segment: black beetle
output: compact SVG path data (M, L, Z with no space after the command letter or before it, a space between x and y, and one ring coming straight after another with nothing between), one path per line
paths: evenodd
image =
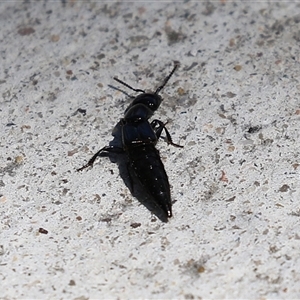
M157 88L155 92L146 93L144 90L133 88L124 82L115 77L115 80L136 92L142 93L137 96L126 110L124 117L120 121L122 136L122 148L110 145L104 147L94 154L87 164L77 170L80 171L90 166L92 166L97 157L106 152L112 152L117 153L126 152L129 163L136 176L152 198L156 205L158 205L168 218L172 216L172 205L170 193L170 187L167 174L159 155L159 151L154 147L161 136L163 129L166 135L165 139L167 143L177 147L184 147L173 142L171 136L165 126L167 124L155 119L150 124L149 119L159 107L163 99L158 93L163 89L175 71L178 66L176 63L171 73L165 79L162 85Z

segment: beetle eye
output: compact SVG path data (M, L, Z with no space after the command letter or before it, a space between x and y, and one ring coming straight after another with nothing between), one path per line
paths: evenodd
M148 103L148 107L152 110L154 111L157 110L158 106L157 103L155 103L151 101L151 102Z

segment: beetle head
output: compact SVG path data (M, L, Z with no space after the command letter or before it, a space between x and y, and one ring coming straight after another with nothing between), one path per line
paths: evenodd
M163 100L161 96L155 93L143 93L139 95L134 99L129 108L134 106L137 104L142 104L149 108L152 112L156 111L159 107L162 101Z
M162 98L159 94L159 93L165 86L179 65L176 62L173 69L170 73L165 79L162 85L158 87L154 93L147 93L143 90L140 89L136 89L132 87L123 81L118 79L119 78L113 77L115 78L113 79L134 91L137 92L142 93L138 95L133 101L130 106L126 109L125 113L134 106L138 104L142 104L144 105L153 112L157 110L159 107L163 99Z

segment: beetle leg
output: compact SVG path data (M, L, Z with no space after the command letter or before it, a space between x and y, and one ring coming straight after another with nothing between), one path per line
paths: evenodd
M171 136L169 132L165 126L167 123L168 122L164 123L161 121L156 119L151 122L151 126L156 134L157 138L160 138L161 136L162 131L164 130L166 134L166 138L167 143L173 145L173 146L183 148L183 146L176 144L173 142Z
M100 155L104 152L121 153L125 151L122 148L114 146L106 146L102 148L98 151L98 152L94 154L92 158L89 160L87 164L86 164L82 167L76 170L79 171L77 172L81 171L86 168L91 167L92 167L94 162L98 156L102 156Z

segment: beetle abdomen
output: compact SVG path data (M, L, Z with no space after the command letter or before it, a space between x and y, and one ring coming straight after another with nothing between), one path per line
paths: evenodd
M152 197L156 204L166 213L168 217L172 216L170 189L168 178L162 162L159 155L158 151L153 144L146 144L135 147L130 147L127 151L130 163L136 175L141 183Z

